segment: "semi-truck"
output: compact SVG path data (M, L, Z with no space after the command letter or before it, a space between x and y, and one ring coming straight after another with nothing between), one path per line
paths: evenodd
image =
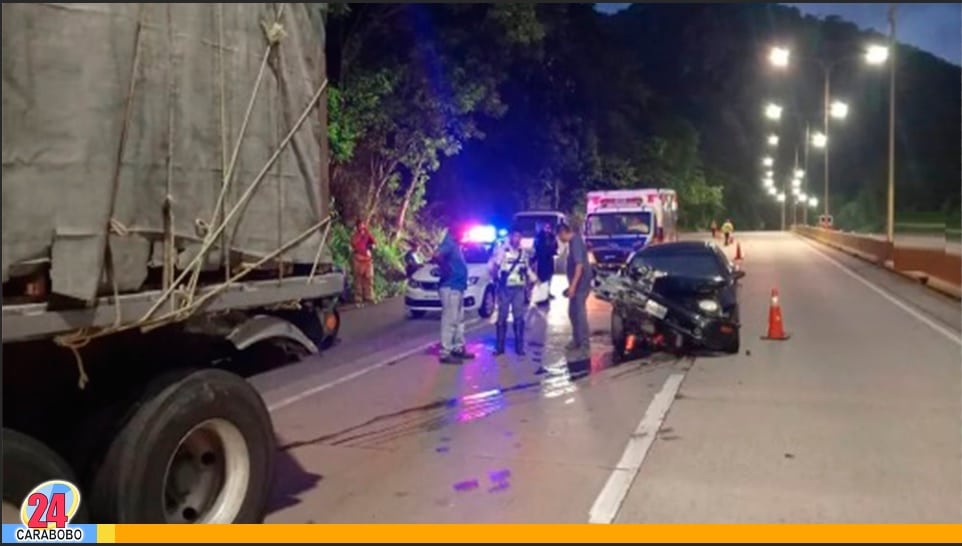
M586 214L584 226L584 236L596 278L600 278L623 267L630 255L635 251L649 244L677 240L677 193L670 189L626 189L589 192L586 197Z
M328 183L323 4L2 4L2 169L3 523L19 523L24 497L40 484L57 479L77 485L83 500L74 523L250 523L263 521L271 492L276 444L270 415L261 397L232 365L248 349L277 339L314 353L334 342L341 322L335 306L345 284L325 243L332 220Z

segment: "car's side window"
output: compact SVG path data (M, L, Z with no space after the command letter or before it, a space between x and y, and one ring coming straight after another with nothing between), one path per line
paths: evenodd
M732 264L722 249L716 246L714 249L714 252L722 268L729 272L734 268Z

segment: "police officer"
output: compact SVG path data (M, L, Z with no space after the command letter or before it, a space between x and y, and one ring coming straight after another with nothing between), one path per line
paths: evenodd
M522 234L520 228L515 226L511 229L507 243L497 248L493 254L489 265L497 282L498 310L496 324L496 346L494 354L499 356L505 352L508 313L510 312L513 320L514 328L515 352L520 356L524 356L524 332L525 292L532 275L529 265L531 261L531 254L521 247Z

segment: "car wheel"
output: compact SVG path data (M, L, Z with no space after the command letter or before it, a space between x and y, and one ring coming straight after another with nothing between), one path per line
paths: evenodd
M486 289L482 298L482 303L478 310L479 317L488 318L494 313L495 305L495 299L493 287L489 286Z
M736 329L735 333L728 339L724 346L723 351L728 354L735 354L739 353L740 349L740 332Z

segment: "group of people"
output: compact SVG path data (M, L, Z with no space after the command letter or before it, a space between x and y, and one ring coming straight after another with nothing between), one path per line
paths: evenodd
M591 276L587 248L581 235L567 225L560 225L556 235L551 225L546 223L537 230L533 252L522 247L522 233L519 227L512 227L506 242L494 249L489 265L496 285L497 306L495 356L504 355L508 331L508 317L512 318L514 347L516 355L524 356L525 318L529 289L533 286L534 304L541 307L551 305L550 283L554 273L554 262L561 245L568 246L566 271L569 284L563 295L569 300L569 317L572 327L572 340L565 349L588 354L590 334L587 313L587 299L590 292ZM464 334L464 294L468 286L468 270L456 233L456 226L450 225L431 259L439 269L439 293L441 305L441 339L440 362L444 364L459 364L477 357L466 349ZM373 253L375 240L363 222L359 220L351 240L355 302L373 302ZM409 277L423 264L415 242L404 257L406 272Z
M495 357L504 354L508 331L508 317L512 319L515 354L524 356L525 317L528 288L533 284L540 284L543 299L535 302L540 307L550 302L550 280L554 273L554 260L560 245L568 245L567 272L569 286L563 295L569 299L569 317L572 323L573 339L565 349L588 352L589 332L587 317L587 298L590 292L590 274L587 251L583 239L567 225L560 225L556 237L549 224L538 231L533 254L522 247L522 231L515 226L510 230L508 240L493 251L489 264L496 285L498 307L496 323ZM440 269L441 302L442 308L440 362L446 364L459 364L476 356L465 350L463 294L467 287L467 270L459 245L453 236L453 230L449 229L435 257Z

